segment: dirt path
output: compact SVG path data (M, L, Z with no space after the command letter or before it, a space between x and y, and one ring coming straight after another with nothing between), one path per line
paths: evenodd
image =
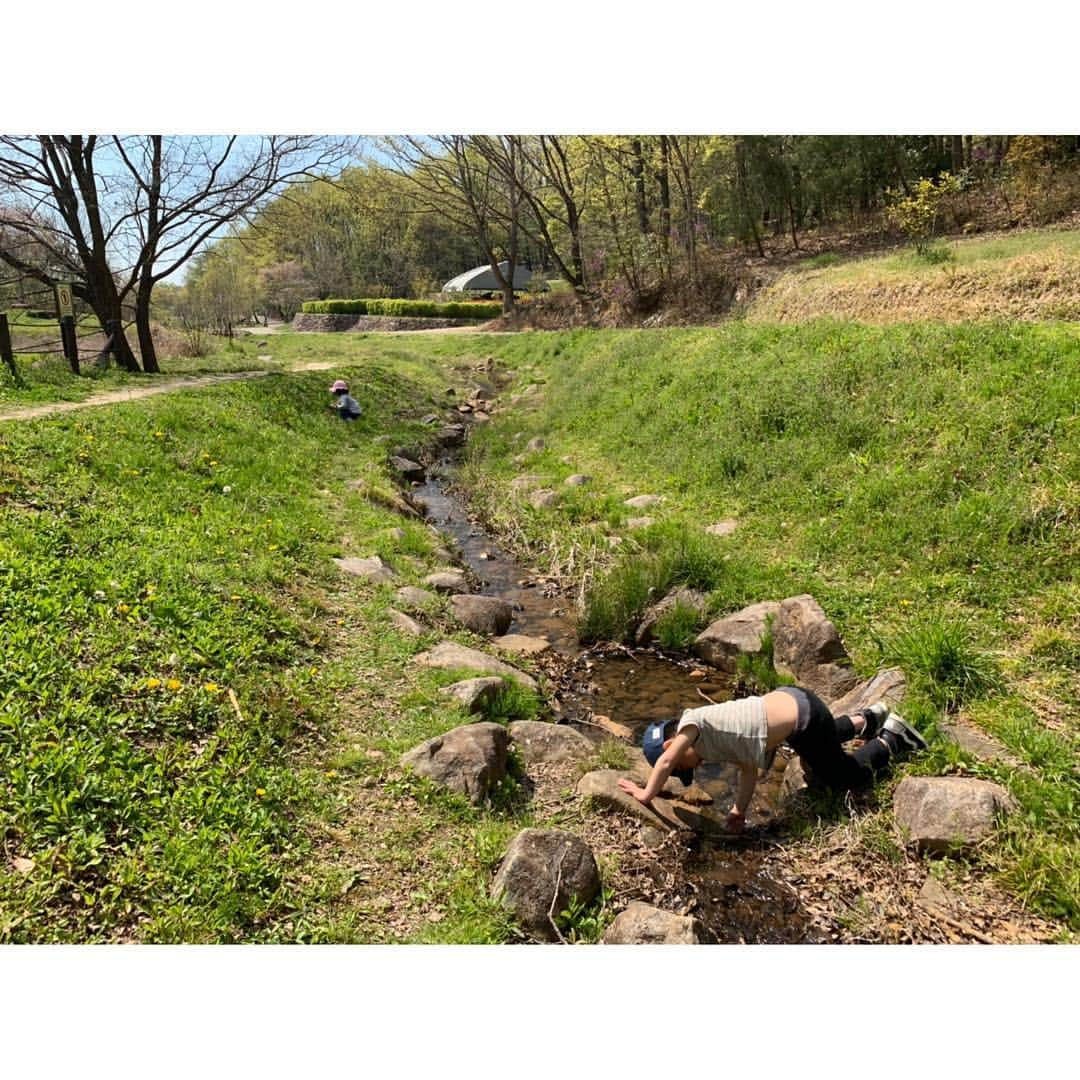
M164 380L153 385L135 388L106 391L75 402L52 402L40 405L16 407L0 413L0 422L12 420L29 420L89 408L134 400L183 389L196 389L220 383L265 377L273 372L263 370L246 371L198 376L185 376ZM302 372L328 370L341 367L341 359L330 361L312 361L278 369L287 372ZM389 331L385 333L418 334L443 333L464 331L473 332L470 328L454 328L412 331Z
M89 408L130 401L184 389L197 389L225 382L247 380L268 376L271 372L264 370L247 371L199 376L185 376L167 379L149 386L105 391L76 402L52 402L40 405L18 407L0 413L0 421L34 419ZM312 361L282 369L289 372L301 372L327 370L342 366L340 361Z
M15 420L27 420L99 406L139 399L177 390L197 388L225 382L258 378L267 375L267 371L257 370L204 376L189 376L170 379L149 386L108 391L93 395L81 401L73 402L52 402L41 405L20 407L0 413L0 421Z

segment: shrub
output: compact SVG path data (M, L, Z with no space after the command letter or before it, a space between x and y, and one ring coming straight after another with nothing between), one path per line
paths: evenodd
M888 211L888 217L908 238L914 245L917 253L923 255L932 241L944 202L959 191L959 180L948 173L943 173L936 183L930 178L921 178L909 194L891 193L893 201Z
M459 318L485 320L497 317L503 310L500 302L469 301L463 302L438 303L424 300L367 298L363 299L332 299L303 302L302 311L308 314L336 314L373 315L399 317Z

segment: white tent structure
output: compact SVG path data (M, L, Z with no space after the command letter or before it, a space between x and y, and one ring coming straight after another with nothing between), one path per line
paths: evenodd
M501 288L490 266L485 264L458 275L443 285L442 290L446 292L500 292ZM513 289L518 290L525 290L531 287L533 272L526 267L518 266L514 268L513 281ZM499 262L499 270L504 276L508 276L509 261Z

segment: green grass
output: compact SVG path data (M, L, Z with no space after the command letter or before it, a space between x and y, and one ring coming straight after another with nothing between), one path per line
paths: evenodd
M1080 398L1080 335L1069 325L994 322L959 325L910 324L879 327L823 320L799 326L733 324L714 330L580 331L488 339L484 347L518 372L517 389L531 382L541 387L474 438L465 474L486 517L520 552L579 577L585 602L581 627L587 636L623 637L645 605L680 580L681 537L696 537L707 556L696 561L699 584L711 591L712 611L730 611L755 601L811 592L837 624L859 669L868 675L892 657L905 663L914 685L907 711L932 738L943 710L964 710L1045 775L1043 788L1006 777L1026 815L1036 814L1051 790L1076 791L1075 759L1080 740L1076 669L1080 596L1075 541L1080 525L1080 444L1075 404ZM1065 875L1031 869L1045 855L1049 867L1078 852L1076 827L1056 812L1040 828L1022 827L1031 890L1019 890L1016 856L1002 876L1038 908L1080 926L1080 901ZM665 496L657 527L626 532L624 498L644 492ZM510 492L508 481L522 471L561 492L556 506L537 511ZM735 533L717 540L703 536L704 526L723 517L740 521ZM560 484L571 471L588 473L594 482L567 495ZM533 435L544 435L546 448L516 464L513 459ZM1029 701L1034 704L1024 724L994 722ZM442 356L467 344L446 340L421 346ZM1061 755L1073 762L1073 772L1045 771Z
M413 437L418 427L394 419L403 401L431 393L441 377L422 364L407 370L369 367L354 374L367 410L363 421L347 428L326 411L325 375L279 376L0 428L0 732L0 816L10 854L33 864L26 873L0 868L0 939L11 941L203 941L282 940L315 932L298 914L309 901L298 872L309 845L303 822L333 814L339 797L318 763L318 747L331 730L345 674L327 660L326 594L338 581L328 556L341 553L338 504L349 500L338 474L381 470L384 450L370 440L378 430ZM351 527L385 531L394 516L365 503ZM236 693L241 715L230 706L229 689Z
M381 553L414 582L430 569L434 539L422 523L405 523L406 540L391 539L392 513L367 494L391 490L376 433L408 443L450 380L445 370L495 356L538 391L503 410L471 440L467 470L478 508L525 557L576 576L586 596L608 595L612 628L627 624L649 593L679 582L710 590L712 612L810 591L837 624L859 669L869 675L889 653L905 655L915 686L904 712L932 741L909 768L942 771L958 757L935 729L944 708L958 709L1007 745L1024 767L968 766L1007 785L1020 807L996 847L980 857L1019 898L1075 930L1080 923L1077 881L1078 614L1075 539L1080 518L1080 452L1075 405L1080 398L1080 337L1066 325L869 326L826 321L798 327L730 325L718 330L614 331L430 337L275 335L266 348L278 364L333 360L335 371L281 376L0 428L0 646L0 807L10 854L35 862L29 873L0 868L0 934L7 941L391 941L394 905L438 912L411 940L516 941L514 926L485 893L492 868L514 832L532 819L512 780L489 808L475 808L395 769L395 754L466 720L436 693L446 674L414 670L410 658L431 643L390 628L391 590L342 585L328 567L329 555ZM325 411L327 379L341 371L366 409L362 423L347 428ZM561 495L554 507L537 511L508 490L518 471L535 472ZM664 496L656 527L628 532L626 497L649 491ZM351 839L329 857L313 840L317 821L338 822ZM380 880L415 877L412 898L382 896ZM497 719L529 714L536 703L517 698L495 708ZM730 537L706 537L703 526L729 516L740 522ZM350 818L360 788L373 795L372 819ZM528 438L542 433L548 448L515 465ZM214 685L236 691L244 719L236 716ZM594 477L584 489L561 485L573 471ZM583 935L596 932L592 913L576 912Z

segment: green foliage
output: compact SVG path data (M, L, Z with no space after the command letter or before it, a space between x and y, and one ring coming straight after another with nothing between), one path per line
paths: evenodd
M559 912L555 918L556 924L565 939L571 944L582 944L599 942L608 926L615 916L610 906L613 895L610 889L602 887L600 894L591 902L587 904L580 902L576 896L571 897L567 907Z
M944 203L959 192L960 186L957 178L946 172L940 175L936 181L927 177L919 179L909 193L893 192L888 214L889 218L914 245L917 253L926 257L938 224Z
M923 688L938 707L951 711L1001 686L1000 674L993 659L974 645L970 624L935 614L882 643L884 662L900 666L917 686Z
M403 299L330 299L318 301L307 301L302 304L302 311L311 314L346 314L406 317L456 318L485 320L497 317L503 309L500 302L479 301L438 303L427 301Z
M615 563L595 579L588 588L578 630L582 641L609 640L621 641L629 637L648 606L660 600L676 585L707 591L717 585L725 573L722 551L715 539L679 522L654 524L636 532L634 540L625 542ZM684 614L673 614L669 626L674 637L685 639L690 624Z

